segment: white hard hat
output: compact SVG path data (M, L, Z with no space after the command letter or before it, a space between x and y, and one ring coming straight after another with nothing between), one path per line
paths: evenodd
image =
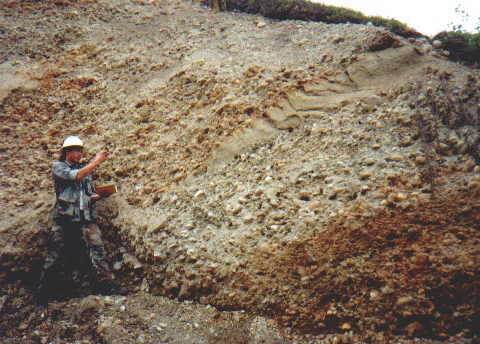
M62 150L64 148L76 146L77 147L83 147L84 145L82 140L77 136L68 136L64 141L62 146Z

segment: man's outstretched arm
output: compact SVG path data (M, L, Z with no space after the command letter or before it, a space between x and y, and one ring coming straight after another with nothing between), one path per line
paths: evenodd
M92 173L100 164L108 158L108 154L104 151L97 153L95 157L85 166L83 168L79 169L75 179L78 182L82 180L88 175Z

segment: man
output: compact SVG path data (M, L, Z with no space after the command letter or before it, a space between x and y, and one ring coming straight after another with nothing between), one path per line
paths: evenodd
M114 290L116 286L113 282L114 277L107 262L99 228L95 222L96 218L94 204L100 197L94 190L91 173L108 157L106 152L100 152L87 164L81 163L84 145L81 139L75 135L66 138L62 146L60 159L54 162L52 171L56 197L56 201L53 214L53 225L48 255L43 266L37 291L37 297L41 303L45 303L51 290L51 278L60 261L64 261L68 270L78 265L84 249L88 254L88 259L95 276L92 278L103 293L108 288Z

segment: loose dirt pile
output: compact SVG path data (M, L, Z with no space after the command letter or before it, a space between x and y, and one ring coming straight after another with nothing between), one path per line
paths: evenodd
M22 328L20 317L3 316L1 334L34 340L32 332L55 333L40 310L33 310L28 291L45 254L53 196L49 169L65 136L76 133L84 138L91 154L106 146L112 155L95 176L100 181L115 181L121 191L101 204L101 225L107 236L109 256L133 294L126 298L138 314L108 316L103 305L86 324L62 310L57 317L78 328L62 339L119 342L103 330L131 322L131 332L149 342L182 340L152 337L141 310L151 302L165 302L175 308L177 304L143 292L215 306L222 310L244 310L276 320L286 341L290 332L312 335L305 341L394 341L416 337L469 342L478 339L479 296L480 144L479 73L446 61L443 55L421 40L406 40L377 28L352 24L331 25L293 21L278 22L239 13L216 13L191 3L178 1L60 1L20 2L12 0L2 6L0 21L1 46L0 127L0 165L1 247L2 313L33 314ZM241 312L234 325L217 325L235 334L222 336L171 326L192 335L192 342L222 342L224 338L238 336L238 342L260 342L271 335L245 335L255 325ZM61 302L58 307L74 309L77 302L111 302L92 297ZM265 332L280 334L263 317ZM208 321L210 309L197 305ZM170 321L174 324L180 314L173 312ZM124 342L136 342L126 334Z

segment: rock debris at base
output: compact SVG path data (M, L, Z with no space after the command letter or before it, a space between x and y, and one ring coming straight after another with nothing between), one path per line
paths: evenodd
M100 223L107 236L109 256L115 268L133 291L117 308L115 299L91 296L63 301L52 307L68 325L49 325L36 307L27 323L2 314L0 335L14 344L14 338L36 341L65 340L119 342L223 342L226 337L242 343L295 342L351 343L360 342L473 342L478 339L479 296L480 150L480 97L478 72L448 61L436 42L400 38L379 28L350 24L331 25L296 21L276 21L239 13L214 12L187 1L68 0L39 2L8 0L0 11L0 72L4 81L0 88L0 209L0 272L2 309L31 309L28 289L43 257L53 199L49 168L65 136L78 133L85 140L89 157L101 148L108 148L111 157L97 172L98 181L118 183L119 193L100 203ZM85 311L93 318L83 323L67 310L88 302ZM221 318L210 333L208 319ZM189 302L186 306L158 295ZM181 312L190 313L184 323Z

